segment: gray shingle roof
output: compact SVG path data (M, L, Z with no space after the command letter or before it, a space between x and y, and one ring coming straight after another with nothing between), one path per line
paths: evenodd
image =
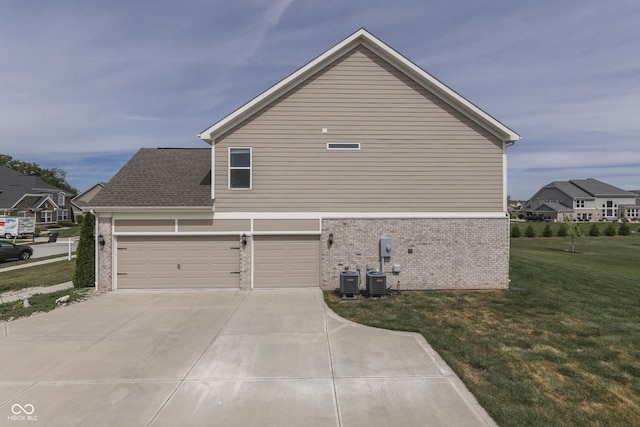
M570 180L569 182L590 194L596 197L618 197L623 196L630 197L634 196L634 193L627 191L603 182L592 178L582 180Z
M54 186L47 183L38 177L30 175L26 175L4 166L0 166L0 209L10 209L26 194L39 195L43 193L50 193L54 194L62 192L68 195L68 193Z
M213 202L211 195L211 148L198 149L186 148L161 148L155 149L143 148L138 151L89 203L93 207L206 207L212 206Z

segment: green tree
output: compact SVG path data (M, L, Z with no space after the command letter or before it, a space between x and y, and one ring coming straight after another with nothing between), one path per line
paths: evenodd
M78 190L69 184L66 180L66 171L59 168L53 168L49 169L40 167L39 164L20 161L6 154L0 154L0 166L4 166L26 175L33 175L38 177L49 184L73 194L78 194Z
M76 253L76 264L72 280L74 287L79 288L95 285L95 234L94 230L95 224L95 218L93 214L85 212L80 231L80 239Z
M557 232L557 236L564 237L565 237L568 235L567 230L567 226L565 223L561 223L559 228Z
M511 229L511 237L515 238L519 238L521 236L521 232L519 227L516 223Z
M625 222L624 222L619 226L618 230L618 234L622 236L626 236L630 235L631 231L629 225Z
M525 230L525 236L528 237L535 237L536 233L535 230L531 224L529 224Z
M582 237L584 234L582 227L570 217L563 215L563 223L566 227L567 236L571 237L571 252L574 253L575 251L575 237Z
M592 224L589 231L589 235L595 237L599 236L600 234L600 229L596 223Z
M551 237L553 236L553 232L549 223L547 223L543 231L543 236L546 237Z
M607 228L605 230L605 235L609 236L613 236L616 234L616 230L614 225L613 224L609 224Z

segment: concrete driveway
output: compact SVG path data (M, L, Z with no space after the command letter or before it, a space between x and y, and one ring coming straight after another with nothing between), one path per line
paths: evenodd
M293 290L134 291L117 291L48 313L0 324L0 425L83 426L174 426L178 425L253 426L489 426L495 425L451 370L418 334L395 332L360 326L340 318L325 306L320 289Z

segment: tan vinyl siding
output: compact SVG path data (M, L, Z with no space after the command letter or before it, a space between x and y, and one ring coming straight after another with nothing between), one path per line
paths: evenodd
M503 188L502 144L498 139L363 47L359 47L223 136L216 143L215 191L217 211L413 211L422 212L501 211ZM253 147L253 189L248 191L227 190L228 147ZM360 142L360 151L326 150L327 142Z
M229 220L215 220L211 219L207 220L192 220L180 219L178 222L178 232L237 232L250 230L251 225L250 220L237 220L233 219Z
M175 220L148 220L115 220L115 232L175 232Z
M253 232L268 232L275 231L282 232L305 231L320 232L320 224L319 219L301 219L297 220L293 219L281 220L283 219L265 220L255 219Z

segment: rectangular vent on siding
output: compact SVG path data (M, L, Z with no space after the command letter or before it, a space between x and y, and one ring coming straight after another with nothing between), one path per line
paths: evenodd
M360 150L360 143L352 142L345 143L329 142L331 143L327 143L327 149L330 150Z

